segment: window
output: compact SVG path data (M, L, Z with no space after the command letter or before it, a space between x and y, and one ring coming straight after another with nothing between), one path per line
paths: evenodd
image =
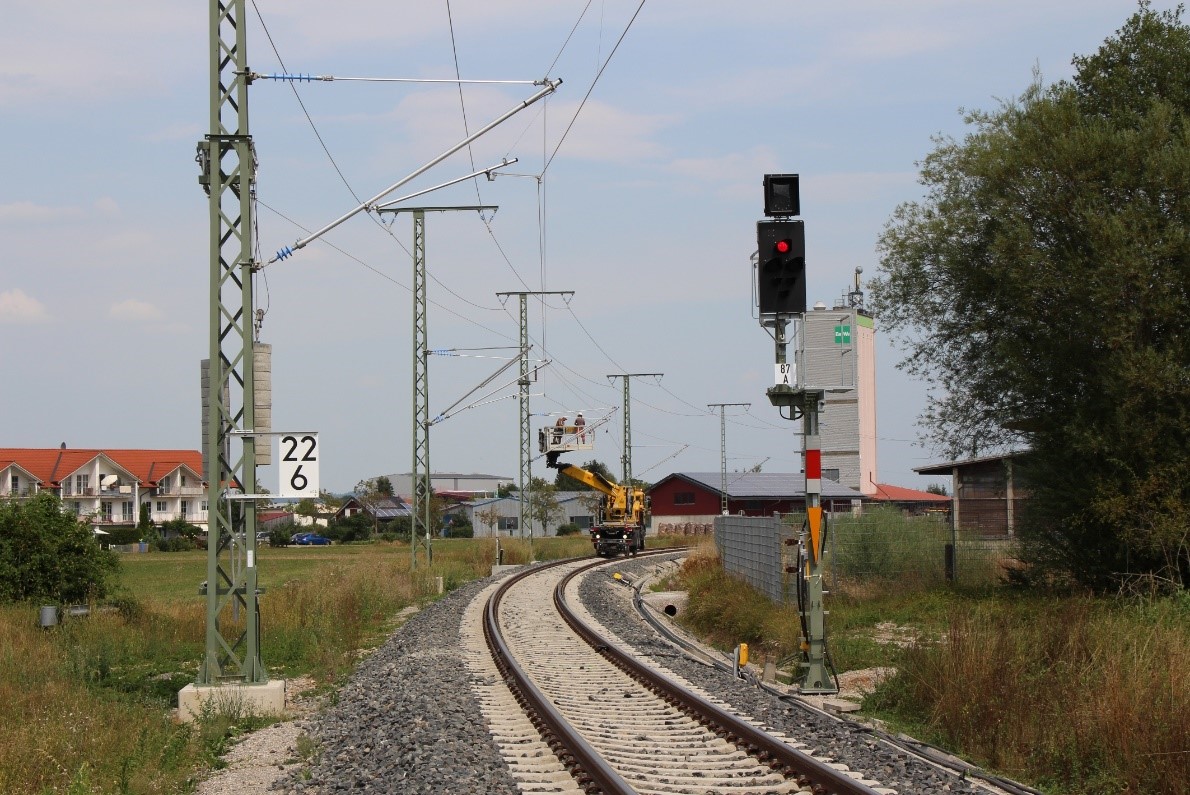
M179 473L179 487L187 487L187 479L185 474Z
M112 521L112 503L109 501L101 502L101 516L103 521L110 522Z
M499 530L503 530L514 531L519 529L519 517L500 517L497 526Z
M200 502L200 511L205 513L209 510L208 501L204 500Z
M572 517L571 522L578 527L584 529L590 529L594 524L593 516L587 515L583 516L576 516Z
M189 510L189 501L183 499L180 504L180 515L183 519L188 518Z
M840 470L836 468L827 469L825 468L821 470L821 478L829 480L838 483L840 482Z
M133 503L129 501L122 502L122 520L125 522L129 522L133 521Z
M674 505L690 505L695 503L695 492L676 492L674 495Z
M165 514L167 510L167 506L166 501L162 500L158 500L155 504L155 512L158 514Z
M77 474L75 477L75 493L81 495L87 495L90 489L89 484L89 474Z
M13 473L10 480L10 494L15 495L19 493L19 476Z
M81 503L76 501L72 505L73 511L76 516L80 514L81 510Z

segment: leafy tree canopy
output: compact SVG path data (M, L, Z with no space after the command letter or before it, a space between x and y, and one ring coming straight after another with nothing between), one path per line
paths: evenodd
M1190 274L1190 31L1182 20L1183 8L1157 13L1146 3L1093 55L1075 58L1076 76L1046 88L1037 77L1022 96L990 112L968 113L969 134L961 141L941 137L920 167L926 198L897 207L880 240L881 272L872 285L873 309L907 352L901 365L934 387L921 424L936 447L955 457L1020 446L1031 448L1025 473L1033 489L1026 530L1031 559L1095 587L1112 587L1124 573L1156 574L1185 585L1190 572Z
M119 566L114 554L100 548L89 527L72 514L63 512L60 498L44 490L28 501L0 501L0 601L36 600L54 602L81 602L106 595L110 577Z

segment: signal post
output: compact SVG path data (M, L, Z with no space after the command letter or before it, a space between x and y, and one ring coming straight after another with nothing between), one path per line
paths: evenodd
M775 343L774 385L765 393L784 419L802 420L805 448L805 496L806 518L802 533L798 566L798 601L802 627L802 675L798 689L804 694L831 694L839 692L830 673L826 647L823 572L825 522L821 502L821 446L819 432L819 407L824 397L824 389L807 386L796 364L804 355L803 321L806 310L805 245L804 222L791 218L800 214L798 174L764 175L765 214L768 219L757 223L756 281L760 323L772 336ZM792 340L795 352L794 362L788 359L788 346Z

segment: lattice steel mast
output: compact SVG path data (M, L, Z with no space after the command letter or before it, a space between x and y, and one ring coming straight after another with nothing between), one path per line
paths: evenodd
M256 556L256 517L253 503L229 499L233 491L248 495L256 494L256 439L251 435L255 419L253 356L253 262L252 217L255 182L255 154L248 127L248 78L245 0L209 1L210 61L210 132L198 146L200 180L209 195L210 270L209 354L206 477L209 491L208 520L205 653L197 683L207 685L224 682L263 683L269 679L260 659ZM234 573L229 564L236 537L244 546L247 564Z
M519 533L523 537L527 517L531 517L530 503L531 473L531 434L529 404L529 349L527 298L531 296L541 296L552 295L573 296L574 291L509 291L496 293L498 297L519 296L519 331L520 371L518 380L519 394L519 441L520 445L518 479L519 513Z
M606 376L609 380L617 378L623 378L623 450L621 459L622 465L622 483L627 491L627 515L631 516L635 491L632 487L632 453L630 407L630 379L636 377L663 377L662 373L622 373L620 374L610 374Z
M725 407L750 407L750 403L715 403L706 405L710 408L718 408L721 422L721 515L728 515L727 481L726 431L725 414Z

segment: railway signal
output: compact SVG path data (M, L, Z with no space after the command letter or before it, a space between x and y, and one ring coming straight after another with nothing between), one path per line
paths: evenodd
M783 220L757 222L757 236L758 266L757 277L759 308L761 314L798 314L806 312L805 247L804 223L800 221Z

